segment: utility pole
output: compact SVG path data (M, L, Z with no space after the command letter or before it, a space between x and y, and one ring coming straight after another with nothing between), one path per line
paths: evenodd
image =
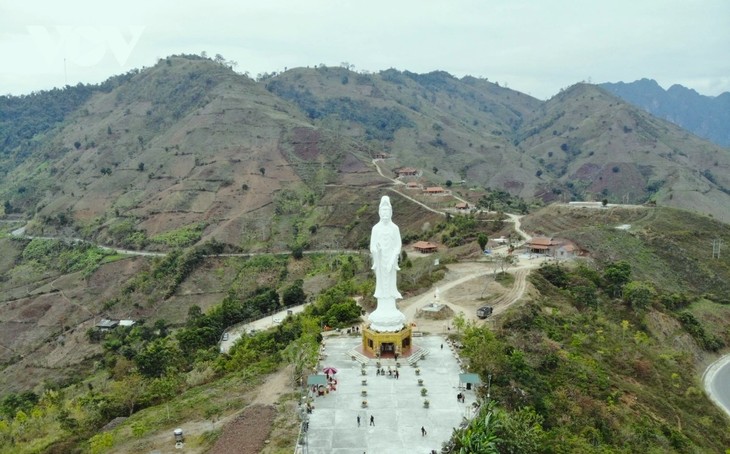
M491 386L491 382L492 376L490 373L488 376L487 399L487 404L489 404L490 400Z
M720 259L720 254L722 242L722 239L717 239L713 240L713 245L712 258Z

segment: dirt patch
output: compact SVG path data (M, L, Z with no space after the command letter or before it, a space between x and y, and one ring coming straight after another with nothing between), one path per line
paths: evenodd
M367 172L371 172L373 170L369 167L362 161L353 155L348 153L343 160L338 170L345 173Z
M319 156L320 152L319 148L320 136L318 131L308 128L295 128L293 132L292 143L295 155L301 159L308 161L314 160Z
M248 454L256 454L262 451L265 446L275 418L276 412L274 406L262 405L252 405L246 409L231 422L224 427L221 435L214 446L209 452L209 454L228 454L233 453Z

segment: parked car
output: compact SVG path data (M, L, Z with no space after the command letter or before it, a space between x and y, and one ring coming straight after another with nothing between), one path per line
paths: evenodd
M227 341L229 338L229 333L225 332L227 333L223 333L222 339L223 341Z
M492 314L493 310L494 309L490 306L483 306L479 308L478 308L476 312L477 317L481 319L484 319L488 317Z

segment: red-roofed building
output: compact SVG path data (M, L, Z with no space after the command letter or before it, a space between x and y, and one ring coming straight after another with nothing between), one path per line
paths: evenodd
M546 254L550 252L554 247L559 246L560 243L555 242L553 238L541 237L533 237L527 244L529 251L533 253L537 253Z
M413 246L414 249L417 250L422 253L432 253L437 251L439 247L435 244L429 242L423 241L417 241Z
M426 193L431 194L441 194L445 192L443 188L439 186L435 186L433 187L427 187L425 190Z

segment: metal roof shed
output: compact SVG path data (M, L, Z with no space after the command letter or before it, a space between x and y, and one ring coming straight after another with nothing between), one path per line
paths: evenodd
M460 386L465 385L467 389L471 389L472 385L478 385L483 384L478 374L474 373L463 373L459 374L459 378Z
M326 386L327 384L327 380L325 375L321 375L317 374L318 375L309 375L307 381L307 386L319 385L323 385Z

